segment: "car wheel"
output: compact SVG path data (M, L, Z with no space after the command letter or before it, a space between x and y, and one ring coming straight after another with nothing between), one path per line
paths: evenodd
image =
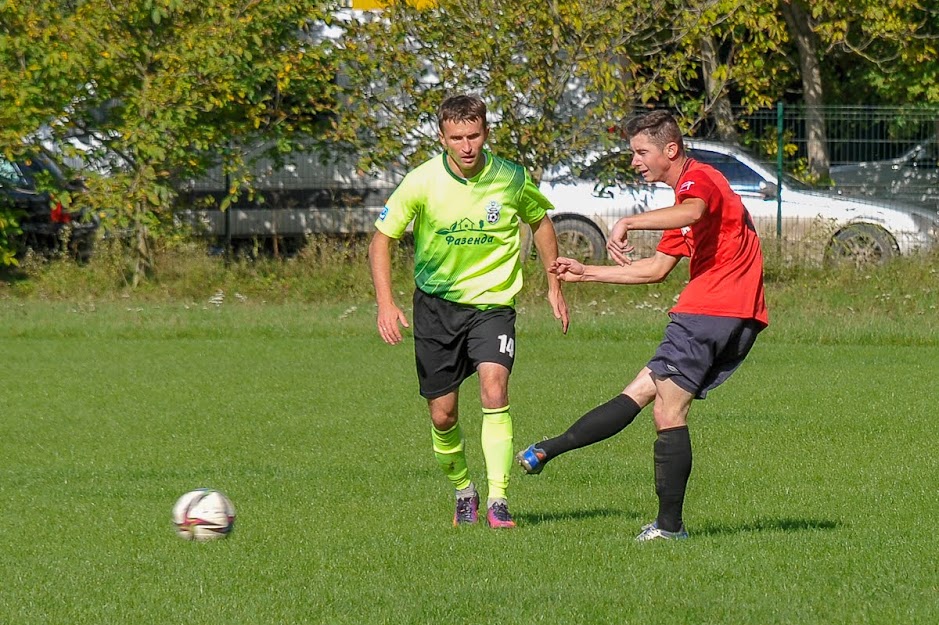
M559 255L582 261L599 261L606 258L605 239L600 230L590 223L574 219L561 219L553 224L557 235Z
M890 234L880 227L869 224L852 224L837 232L829 243L825 257L827 263L831 265L848 264L859 266L874 264L881 264L898 255L899 249L896 242Z

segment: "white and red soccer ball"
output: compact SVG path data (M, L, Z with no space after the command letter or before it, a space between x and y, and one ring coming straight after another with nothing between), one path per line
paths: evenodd
M208 541L226 537L230 534L234 526L235 518L235 509L230 499L220 491L206 488L201 488L186 493L177 500L173 508L172 518L178 535L187 540Z

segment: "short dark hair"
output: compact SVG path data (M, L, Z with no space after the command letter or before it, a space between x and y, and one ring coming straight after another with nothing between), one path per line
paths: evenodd
M480 97L474 94L461 94L448 97L441 103L438 112L438 127L442 130L444 121L463 122L469 122L481 119L483 123L483 128L487 127L486 113L487 109L486 105Z
M667 144L673 142L677 144L683 153L684 147L681 132L673 115L666 110L656 110L630 119L625 126L626 140L631 140L635 135L644 134L649 136L653 144L661 148Z

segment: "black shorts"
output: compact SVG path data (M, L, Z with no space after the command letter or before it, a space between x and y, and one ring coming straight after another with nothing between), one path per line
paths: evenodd
M489 362L501 364L511 371L515 355L515 329L516 311L510 307L502 307L486 310L454 303L425 293L416 288L413 299L413 311L415 355L421 396L430 399L443 396L457 389L465 379L472 375L480 363Z
M720 385L738 368L748 354L764 324L756 320L680 313L673 313L665 332L665 336L647 367L658 376L671 378L679 387L695 395L696 399L704 399L708 391Z

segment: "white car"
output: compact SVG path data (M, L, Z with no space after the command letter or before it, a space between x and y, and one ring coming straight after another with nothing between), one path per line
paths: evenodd
M887 201L844 197L835 192L813 189L788 176L784 178L781 190L777 186L775 170L734 146L695 140L685 140L689 156L720 170L744 202L766 244L777 237L802 255L819 259L849 258L856 262L881 262L899 254L908 254L939 245L939 213L920 207ZM606 258L605 244L611 227L621 217L669 206L674 203L674 191L663 183L647 183L630 167L631 153L625 151L611 153L597 159L577 176L563 170L547 171L539 187L556 208L550 215L557 231L562 254L595 261ZM660 233L649 233L648 237L639 240L643 253L648 253L658 239Z

